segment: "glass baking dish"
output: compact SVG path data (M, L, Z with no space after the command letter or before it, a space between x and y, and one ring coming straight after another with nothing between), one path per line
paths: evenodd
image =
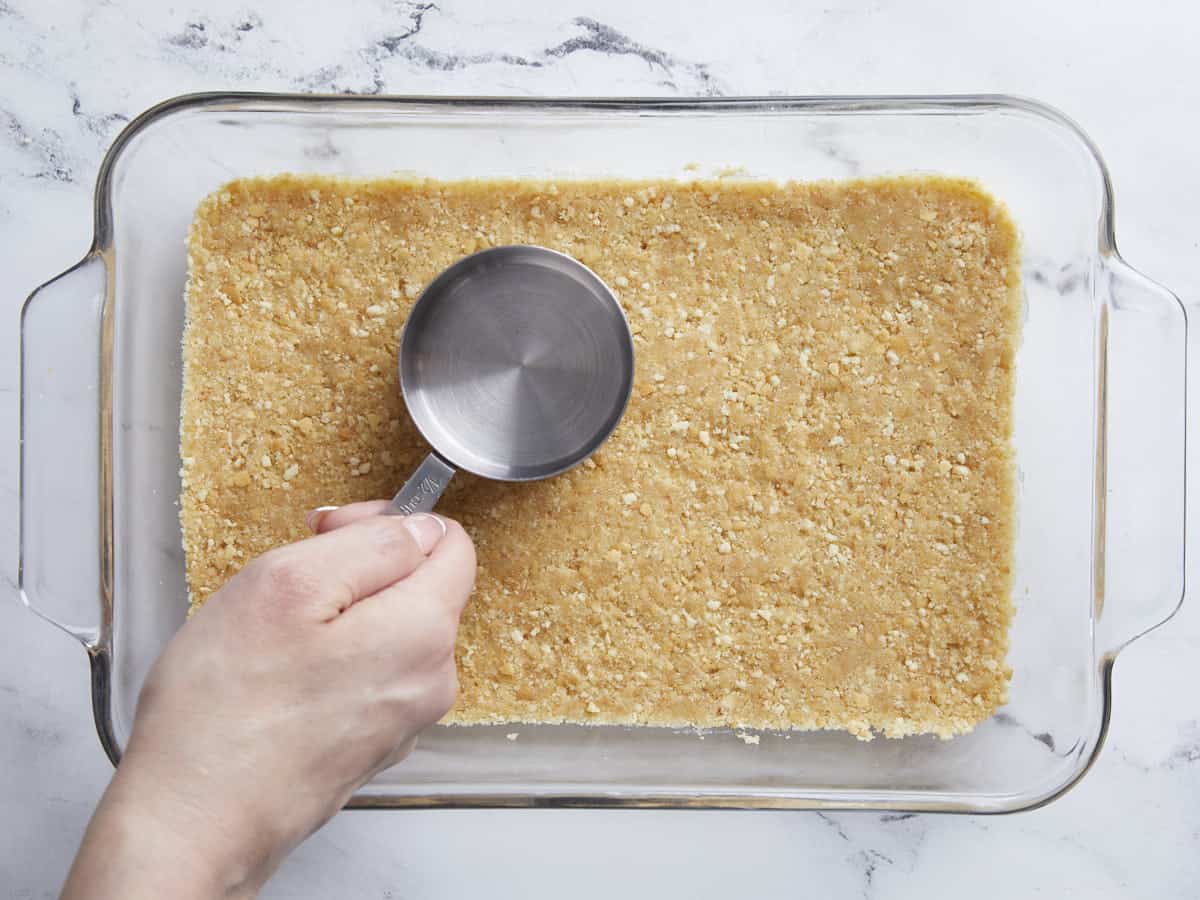
M90 656L95 720L103 748L116 761L129 733L139 688L150 664L185 617L186 597L178 518L178 442L186 230L199 199L230 177L293 171L369 177L404 171L432 177L683 177L735 167L752 178L804 180L924 172L971 176L1006 203L1022 231L1026 309L1017 367L1015 434L1019 487L1010 703L973 733L947 742L930 737L862 742L842 733L765 733L751 746L732 732L581 726L433 727L409 761L379 776L351 800L355 806L569 806L816 807L998 812L1033 807L1057 796L1083 776L1101 747L1110 711L1112 662L1123 645L1172 616L1184 591L1186 318L1175 296L1131 270L1115 252L1111 189L1103 163L1087 137L1062 115L1040 104L1010 97L813 98L714 100L528 100L203 94L172 99L145 112L122 132L102 162L95 198L95 244L79 264L33 292L22 316L21 593L28 605L81 640Z

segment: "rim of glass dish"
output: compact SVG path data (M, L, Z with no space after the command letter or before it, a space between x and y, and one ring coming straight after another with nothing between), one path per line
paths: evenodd
M755 96L729 98L547 97L319 94L284 92L198 92L175 96L150 107L129 122L115 138L99 166L94 194L94 227L91 247L74 269L96 256L106 267L107 289L101 327L102 359L111 359L114 269L111 194L113 172L125 148L145 129L177 113L208 109L236 111L354 107L438 112L555 111L588 114L690 114L753 113L772 115L809 112L844 114L958 114L1006 110L1041 118L1069 132L1089 152L1101 181L1101 210L1097 238L1101 256L1116 255L1112 189L1108 168L1094 142L1072 118L1041 101L1010 94ZM867 791L827 792L798 790L757 794L750 790L693 795L631 791L624 793L433 793L426 795L355 795L346 809L527 808L776 809L895 811L983 815L1007 814L1040 808L1072 789L1091 769L1105 743L1111 716L1111 679L1115 654L1099 658L1100 728L1093 748L1057 787L1031 795L977 795L983 807L934 792L896 791L892 800L873 796ZM115 766L122 755L111 717L113 516L112 501L112 389L110 368L104 365L100 374L101 593L100 628L94 645L84 645L89 655L93 714L100 744ZM1103 454L1103 429L1096 449Z

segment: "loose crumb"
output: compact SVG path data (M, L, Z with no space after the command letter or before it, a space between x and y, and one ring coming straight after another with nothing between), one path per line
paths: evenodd
M859 736L966 733L1006 700L1014 512L1010 441L1019 272L1016 232L1003 208L971 182L933 177L779 185L735 179L674 182L440 182L284 176L234 181L202 201L190 232L182 419L182 522L191 600L198 606L246 562L275 545L305 537L305 510L394 494L427 451L402 407L395 364L398 336L411 304L434 275L465 254L496 245L536 242L576 257L617 288L635 333L637 380L624 421L587 464L539 484L504 484L457 476L438 509L461 520L476 542L479 564L476 594L463 615L457 652L461 691L448 722L573 722L766 729L845 729Z

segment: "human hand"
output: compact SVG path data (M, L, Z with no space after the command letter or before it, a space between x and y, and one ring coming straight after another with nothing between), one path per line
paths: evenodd
M385 501L353 505L309 517L317 536L270 552L249 564L206 602L171 641L145 681L125 756L89 828L63 897L250 896L256 892L286 853L332 816L365 780L408 755L418 732L447 713L458 690L453 651L459 616L474 583L475 563L473 544L457 523L427 514L404 518L380 515Z

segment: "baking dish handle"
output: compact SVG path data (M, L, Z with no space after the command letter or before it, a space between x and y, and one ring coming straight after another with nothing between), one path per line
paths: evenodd
M1188 504L1188 452L1197 449L1187 434L1196 424L1186 407L1187 381L1196 376L1196 365L1188 366L1191 353L1187 311L1174 294L1131 268L1114 252L1101 269L1102 331L1100 338L1102 366L1100 407L1106 459L1098 486L1103 524L1096 597L1100 606L1096 629L1097 649L1110 658L1125 645L1169 619L1180 606L1184 592L1187 519L1195 504Z
M102 395L103 325L108 279L106 261L94 252L72 268L36 289L28 298L21 313L20 512L19 593L25 605L94 650L107 630L104 581L106 550L101 541L102 487Z

